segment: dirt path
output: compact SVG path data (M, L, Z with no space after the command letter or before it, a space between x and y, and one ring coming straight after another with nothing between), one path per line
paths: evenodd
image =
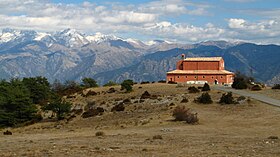
M230 87L218 86L214 86L211 88L218 90L224 91L226 92L230 92L240 95L253 98L260 101L271 105L280 107L280 100L274 99L264 95L258 94L251 92L250 92L243 90L236 90Z

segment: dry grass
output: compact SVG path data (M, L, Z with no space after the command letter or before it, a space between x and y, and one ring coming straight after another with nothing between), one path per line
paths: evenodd
M92 90L99 94L88 97L83 97L79 95L71 99L74 103L86 106L89 100L94 100L96 107L101 107L105 109L105 114L84 119L79 115L71 121L49 122L39 123L20 128L11 129L14 135L8 136L0 135L0 156L82 156L128 156L171 156L214 156L280 156L280 143L279 139L273 138L267 138L272 136L276 137L280 137L280 108L273 107L252 99L249 104L246 100L243 104L235 105L226 105L222 106L217 103L222 95L222 92L216 91L211 91L210 94L214 103L209 105L201 105L193 103L192 100L201 94L188 94L187 87L176 88L176 85L168 84L142 84L140 90L138 85L134 85L134 91L131 93L122 93L119 86L114 86L117 92L111 93L107 93L110 87L93 88ZM199 113L200 124L196 125L190 125L183 122L174 122L172 116L173 106L169 106L170 103L179 104L184 97L191 101L184 105ZM131 104L125 104L125 111L119 112L110 112L113 106L121 102L126 99L131 99ZM144 91L148 91L152 95L157 95L158 99L146 99L140 104L139 100ZM151 140L152 135L161 135L165 137L161 140ZM98 137L94 134L101 130L106 133L106 136Z

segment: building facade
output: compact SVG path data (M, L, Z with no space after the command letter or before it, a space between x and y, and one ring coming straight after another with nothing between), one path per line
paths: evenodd
M183 54L182 56L182 60L178 61L176 66L176 70L171 71L167 72L167 81L170 81L180 83L198 84L208 82L206 83L215 84L231 84L233 83L234 75L232 72L225 70L224 61L222 57L211 57L189 58L185 58Z

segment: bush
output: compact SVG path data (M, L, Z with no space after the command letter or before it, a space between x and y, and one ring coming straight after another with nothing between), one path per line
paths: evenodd
M105 134L103 131L99 131L95 133L95 136L104 136Z
M201 91L199 89L193 86L192 86L188 88L190 94L191 93L199 93Z
M223 94L221 98L220 99L219 103L224 104L234 104L235 103L234 99L232 95L232 92L228 92L227 94Z
M42 109L45 111L53 111L51 112L55 113L57 119L60 120L65 119L63 118L67 115L66 114L70 113L72 104L68 102L63 101L61 97L55 94L52 97L52 99L49 104L45 105Z
M201 93L203 94L199 97L195 99L195 101L196 103L209 104L213 103L212 99L211 98L211 97L208 92L204 93Z
M205 83L201 90L204 91L210 91L210 87L209 84Z
M177 84L177 82L172 81L168 81L168 84Z
M186 98L183 98L181 102L182 103L188 103L190 101Z
M148 81L144 81L139 84L150 84L150 82Z
M255 85L252 87L251 88L252 91L257 91L262 90L262 87L259 85Z
M134 84L132 80L124 80L121 84L121 90L125 89L127 93L128 92L131 92L132 90L132 88L133 84Z
M82 85L87 88L96 87L98 87L98 85L96 81L94 79L90 78L83 78L82 81Z
M112 93L116 92L115 88L111 88L106 92L108 93Z
M280 84L276 84L271 88L274 89L280 89Z
M145 91L141 96L140 100L141 99L147 99L151 97L151 94L147 91Z
M185 106L178 106L173 110L173 114L172 115L175 119L175 121L185 121L190 124L193 124L198 122L198 120L197 113L192 113L190 108L185 108Z
M102 107L98 107L95 109L90 109L82 114L82 118L87 118L99 115L102 115L105 111Z
M115 106L111 109L111 112L118 111L116 112L123 111L125 110L124 103L121 103Z
M110 86L108 87L113 86L119 85L118 84L112 81L110 81L102 86L105 86L103 87Z
M166 83L166 80L161 80L159 81L157 82L159 83Z
M248 88L248 84L249 86L253 80L254 82L254 78L246 76L247 75L242 75L241 73L237 72L235 77L234 80L233 85L232 83L232 88L239 89L246 89Z

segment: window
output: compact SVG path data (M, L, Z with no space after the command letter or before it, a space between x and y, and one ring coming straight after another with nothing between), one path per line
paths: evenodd
M212 80L214 78L212 75Z
M223 76L220 77L223 78Z
M194 78L197 78L197 76L194 76Z
M202 77L205 78L205 76Z
M186 77L187 79L187 76Z
M179 76L178 77L179 79Z

